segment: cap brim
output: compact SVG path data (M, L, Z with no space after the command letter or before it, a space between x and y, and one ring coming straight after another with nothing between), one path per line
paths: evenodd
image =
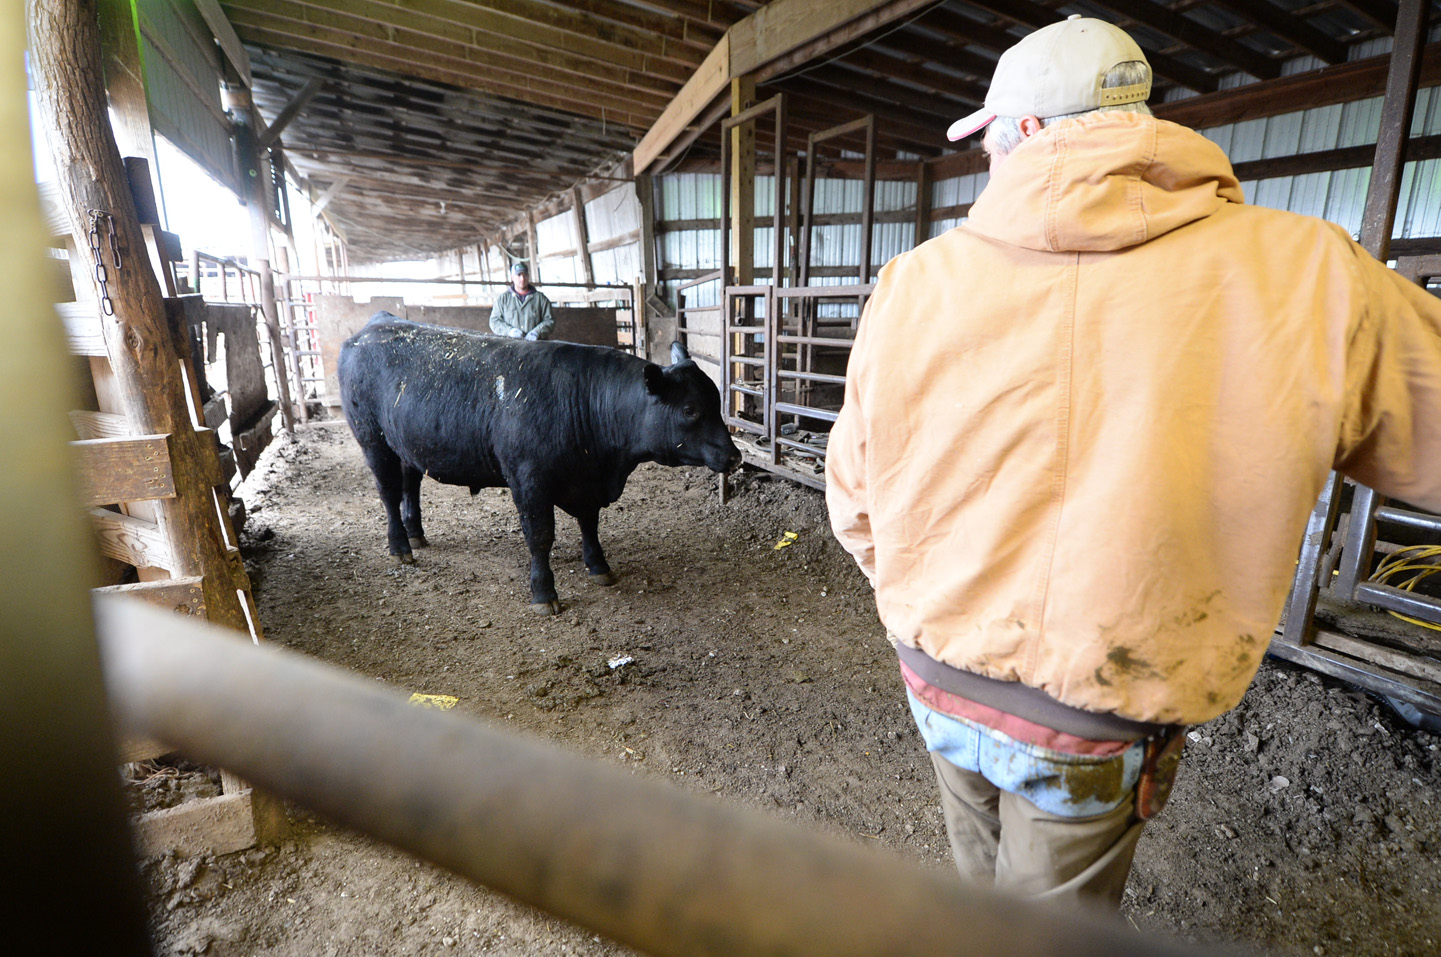
M996 118L996 114L984 108L955 121L948 129L947 134L948 140L953 141L961 140L973 135L991 122Z

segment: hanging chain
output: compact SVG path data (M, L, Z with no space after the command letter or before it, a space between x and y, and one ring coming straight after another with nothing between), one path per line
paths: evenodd
M105 221L113 268L118 273L122 268L122 259L113 217L107 211L96 209L87 209L91 222L88 237L91 250L95 263L95 276L100 288L100 302L103 313L107 316L114 316L113 303L108 292L108 273L103 261L101 246L101 220Z

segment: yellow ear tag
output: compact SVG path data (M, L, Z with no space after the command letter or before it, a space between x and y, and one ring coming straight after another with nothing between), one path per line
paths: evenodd
M450 710L457 704L459 699L453 696L413 693L407 702L423 708L438 710Z
M786 531L775 545L773 550L779 550L792 544L798 540L798 534L793 531Z

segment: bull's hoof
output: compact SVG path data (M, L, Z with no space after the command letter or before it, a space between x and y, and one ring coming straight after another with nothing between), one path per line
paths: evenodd
M415 559L412 553L403 553L405 554L393 555L390 556L391 563L397 565L407 565L415 563Z
M409 543L412 549L419 548L428 547L429 545L427 538L423 535L409 538Z
M540 602L532 603L529 607L535 613L541 616L550 616L558 614L562 608L558 600L554 600L549 602Z
M602 573L590 573L589 580L594 584L601 586L613 586L616 582L615 576L610 572L604 572Z

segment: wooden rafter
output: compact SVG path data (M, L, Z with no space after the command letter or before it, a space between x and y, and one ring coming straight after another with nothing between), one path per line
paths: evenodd
M389 44L359 45L341 33L326 34L306 29L301 37L289 30L237 25L245 41L273 48L290 49L348 62L355 62L381 69L518 99L537 105L601 119L638 129L643 128L660 112L659 108L646 109L635 99L522 75L513 80L503 78L475 63L436 62L429 60L418 60L402 46Z
M1033 29L1037 29L1056 22L1062 17L1053 10L1028 0L968 0L972 5L986 10L1005 20ZM1219 88L1219 77L1189 65L1169 55L1156 51L1146 51L1147 58L1156 74L1199 92L1211 92ZM1014 37L1007 46L1019 39Z
M1323 33L1298 16L1284 12L1267 0L1211 0L1216 4L1252 21L1284 40L1330 64L1341 63L1347 59L1346 47L1343 43Z
M1150 29L1169 37L1226 64L1236 67L1260 79L1270 79L1280 76L1280 63L1265 54L1210 30L1201 24L1158 4L1143 0L1096 0L1099 4Z

